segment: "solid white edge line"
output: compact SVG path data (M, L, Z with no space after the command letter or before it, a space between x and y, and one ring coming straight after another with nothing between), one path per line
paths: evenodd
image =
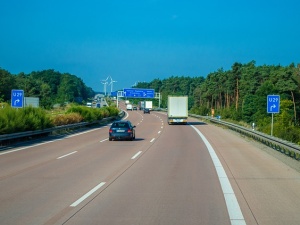
M140 151L136 153L131 159L135 159L136 157L142 153L142 151Z
M71 207L75 207L87 198L96 191L104 185L105 185L106 182L102 182L96 186L80 198L76 201L69 206Z
M56 159L60 159L68 156L74 154L78 152L76 151L69 153L65 155L59 157Z
M87 131L76 134L70 135L66 137L59 138L54 140L48 141L42 143L31 145L33 146L24 147L19 149L13 150L8 150L2 153L0 153L0 157L2 155L9 154L15 152L21 151L27 149L35 147L42 145L48 144L54 142L59 141L70 138L71 137L77 136L83 134L91 132L102 128L101 126L101 128L96 128L92 130ZM103 126L103 127L107 127L108 126Z
M212 159L214 165L217 172L218 176L224 196L229 216L232 225L246 225L245 221L238 202L226 173L220 161L213 148L210 144L206 138L197 128L192 125L190 125L198 134L201 138L205 144Z
M20 151L34 147L35 147L46 144L56 141L62 140L63 139L58 139L56 140L49 141L42 143L36 144L31 146L25 147L19 149L13 150L8 150L2 153L0 153L0 155L3 155L11 153Z

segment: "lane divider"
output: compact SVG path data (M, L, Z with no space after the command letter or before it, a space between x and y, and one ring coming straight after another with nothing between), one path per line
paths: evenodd
M69 153L65 155L59 157L56 159L60 159L68 156L74 154L78 152L76 151Z
M99 142L103 142L108 140L108 138L104 139Z
M212 159L214 165L217 172L218 176L224 196L229 216L232 225L246 225L245 221L238 202L236 197L229 180L223 167L215 151L206 138L195 126L191 125L190 125L198 134L201 138L205 144Z
M106 182L102 182L96 186L80 198L76 201L69 206L71 207L75 207L90 196L91 195L99 189L106 184Z
M137 152L131 159L135 159L137 157L143 152L141 151Z

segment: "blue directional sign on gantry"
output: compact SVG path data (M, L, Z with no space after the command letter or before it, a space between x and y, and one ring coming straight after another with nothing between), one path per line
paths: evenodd
M125 88L124 87L123 92L124 97L137 98L153 98L155 97L155 93L154 89L148 89L132 88Z
M24 91L22 90L12 90L11 93L11 106L15 108L23 108L24 100Z
M267 113L279 113L280 107L280 96L278 95L268 95L267 98Z

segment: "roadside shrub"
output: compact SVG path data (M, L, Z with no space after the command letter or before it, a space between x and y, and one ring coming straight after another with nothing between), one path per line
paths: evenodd
M79 113L69 113L67 114L61 114L57 115L52 118L52 123L56 126L60 126L70 124L82 122L83 118Z
M8 107L2 108L0 111L0 134L6 134L19 132L26 131L36 130L48 128L53 126L53 125L50 118L43 109L30 107L20 108L13 108L9 106Z
M90 122L103 119L104 118L112 116L117 116L119 112L118 108L112 107L95 108L91 108L84 106L72 106L72 107L68 109L66 113L76 113L80 114L83 118L84 121L89 122Z
M109 116L117 116L118 115L120 111L117 107L111 106L105 108L108 110L109 114Z
M96 120L96 116L94 112L92 111L95 109L83 106L73 106L67 110L66 114L71 113L76 113L80 114L83 118L84 121L87 122L91 122Z

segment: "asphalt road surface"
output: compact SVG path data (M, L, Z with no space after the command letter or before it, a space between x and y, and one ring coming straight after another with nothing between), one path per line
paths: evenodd
M128 111L127 119L136 125L136 139L132 141L108 141L108 127L100 127L82 132L16 146L0 152L0 212L1 224L8 225L58 224L143 225L177 225L210 224L214 225L231 224L293 225L300 224L300 173L261 149L256 144L230 131L189 117L189 125L168 125L166 114L162 112L152 112L146 115L139 111Z

